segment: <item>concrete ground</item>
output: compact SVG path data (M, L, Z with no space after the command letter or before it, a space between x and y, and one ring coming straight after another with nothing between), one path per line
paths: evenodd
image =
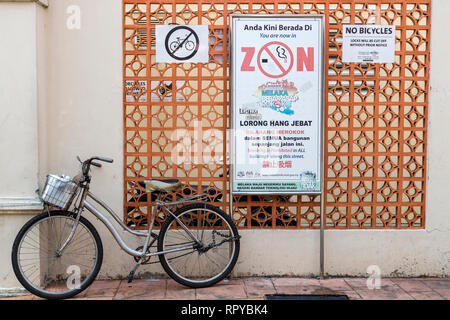
M72 299L107 300L167 300L171 299L182 300L209 300L224 299L237 300L246 299L257 300L264 299L265 294L345 294L351 299L364 300L450 300L450 278L445 278L381 279L380 289L368 289L366 278L333 278L321 280L306 278L261 278L246 278L225 280L209 288L195 289L187 288L171 280L135 280L129 285L126 280L97 280L86 290ZM0 298L0 300L18 300L41 299L32 295L24 295L20 296Z

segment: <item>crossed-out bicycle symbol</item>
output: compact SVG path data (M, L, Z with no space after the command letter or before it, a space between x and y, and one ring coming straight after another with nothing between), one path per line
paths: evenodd
M194 30L186 26L177 26L170 31L167 35L165 41L165 47L168 54L173 58L180 61L187 60L191 58L198 52L199 46L199 38Z
M176 37L177 40L174 41L170 43L169 48L172 52L173 55L177 50L179 50L184 44L184 49L188 50L186 51L190 51L194 50L195 46L194 42L189 40L188 41L184 41L190 36L187 34L186 33L185 38L181 39L181 37Z

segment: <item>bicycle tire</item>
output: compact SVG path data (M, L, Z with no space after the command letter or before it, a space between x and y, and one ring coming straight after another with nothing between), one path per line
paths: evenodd
M187 51L191 51L195 49L195 45L193 41L187 41L184 46Z
M76 217L75 213L68 211L52 211L48 212L43 212L29 220L21 229L17 235L13 244L11 257L13 269L16 276L25 289L37 296L47 299L66 299L74 296L85 290L95 279L101 267L103 258L103 249L100 237L93 225L84 217L80 217L79 224L77 230L82 226L86 228L91 234L96 246L96 257L94 266L88 276L81 282L79 286L69 290L57 293L40 289L34 286L28 281L26 276L22 273L22 269L19 263L20 245L30 229L47 219L58 217L66 217L72 220ZM38 250L42 250L41 245ZM60 255L64 257L64 252ZM69 248L70 242L66 248Z
M174 41L170 43L169 48L172 53L178 48L180 43L176 41Z
M189 222L188 227L197 229L197 236L199 239L199 219L195 220L192 213L196 211L204 212L208 212L208 216L206 214L201 218L203 230L201 235L203 240L208 237L208 232L205 238L205 230L215 230L221 228L221 231L210 231L213 240L210 244L215 243L215 232L220 236L224 238L223 243L229 242L230 250L229 259L224 266L218 273L201 280L199 279L204 274L188 276L181 275L179 270L175 270L175 266L170 261L186 256L191 253L197 257L199 269L201 265L200 260L200 255L208 256L208 252L221 249L222 244L212 247L205 252L201 254L201 248L194 249L189 253L168 253L159 255L159 259L162 266L169 276L180 284L193 288L199 288L211 286L220 281L230 274L236 263L239 255L240 245L238 230L230 217L220 209L212 205L204 203L196 203L181 207L173 214L183 222L183 216L187 215ZM173 248L171 244L167 242L169 231L173 234L181 229L176 227L175 223L176 219L170 215L161 228L158 240L158 251L164 251L165 247ZM212 221L212 215L217 215L217 219L210 225L211 229L205 229L205 221ZM226 240L225 236L229 236L230 240ZM231 234L224 235L227 231ZM223 228L229 228L225 232ZM222 221L220 225L218 218ZM217 259L214 263L219 263ZM196 217L202 217L201 214ZM185 243L179 244L185 246ZM173 255L178 254L178 256Z

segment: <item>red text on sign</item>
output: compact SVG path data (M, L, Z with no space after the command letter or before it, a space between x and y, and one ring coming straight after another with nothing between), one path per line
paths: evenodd
M306 51L304 47L297 47L297 71L302 72L306 70L308 72L314 72L314 47L308 47ZM255 56L255 47L241 47L241 52L245 53L242 63L241 67L241 71L255 71L255 67L252 65L253 61L253 57Z
M310 71L314 71L314 50L313 46L308 48L308 52L306 55L305 48L301 47L297 47L297 71L304 71L303 66L305 66L307 71L310 72Z
M243 60L241 68L241 71L255 71L255 67L250 65L252 61L253 57L255 53L255 48L253 47L243 47L242 46L241 51L246 53Z

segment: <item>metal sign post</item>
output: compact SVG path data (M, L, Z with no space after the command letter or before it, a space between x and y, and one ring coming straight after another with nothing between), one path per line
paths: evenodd
M324 82L325 78L324 61L325 26L324 15L264 15L238 14L231 16L230 26L231 32L230 60L231 68L230 80L231 96L231 122L232 134L231 143L232 157L230 175L230 212L233 213L233 194L258 195L320 195L320 276L324 277L324 229L325 225L324 200L324 111Z

